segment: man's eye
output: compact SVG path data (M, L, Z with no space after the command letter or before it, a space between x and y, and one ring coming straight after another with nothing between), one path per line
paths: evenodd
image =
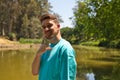
M42 27L43 29L47 28L51 28L53 24L49 24L47 25L43 25Z
M52 24L48 24L47 26L48 28L52 27Z
M43 29L47 28L45 27L47 26L42 26Z

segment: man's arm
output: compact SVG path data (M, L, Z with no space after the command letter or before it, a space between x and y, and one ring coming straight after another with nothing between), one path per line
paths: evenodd
M43 38L43 39L41 43L40 47L36 54L32 64L32 74L34 75L38 75L40 67L40 65L41 55L47 50L51 50L50 46L49 48L49 43L47 39L44 37Z
M32 73L33 75L37 75L39 73L40 63L40 59L42 54L41 49L42 46L41 45L35 56L32 64Z
M61 64L62 64L61 67L60 76L60 80L76 80L76 70L77 66L75 58L74 52L73 52L66 50L65 50L63 54Z
M34 75L38 75L40 67L40 62L41 56L45 51L51 49L49 47L43 44L42 43L39 49L36 54L32 64L32 74Z
M33 75L37 75L39 73L40 63L40 59L41 55L40 54L36 54L36 55L33 61L32 66L32 73Z

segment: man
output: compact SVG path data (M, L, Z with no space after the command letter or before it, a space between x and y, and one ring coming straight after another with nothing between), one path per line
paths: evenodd
M74 50L68 41L67 41L61 37L60 29L60 25L56 16L51 14L47 14L43 15L40 19L40 20L42 27L44 36L44 40L47 39L48 40L50 44L49 45L45 45L47 44L43 42L40 47L36 55L35 56L35 57L32 64L32 74L35 75L39 75L39 80L76 80L76 70L77 66L75 58L75 54Z

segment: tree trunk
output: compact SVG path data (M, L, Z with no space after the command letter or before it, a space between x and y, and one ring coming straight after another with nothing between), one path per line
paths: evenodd
M2 36L5 36L4 25L2 28Z

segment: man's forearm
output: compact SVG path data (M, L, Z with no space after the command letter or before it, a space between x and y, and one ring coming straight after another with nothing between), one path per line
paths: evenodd
M33 61L32 66L32 74L34 75L38 75L40 67L40 60L41 54L37 53Z
M33 75L37 75L39 73L40 65L40 61L41 55L47 50L48 50L52 49L47 46L43 44L42 44L37 52L37 54L36 54L32 64L32 73Z

